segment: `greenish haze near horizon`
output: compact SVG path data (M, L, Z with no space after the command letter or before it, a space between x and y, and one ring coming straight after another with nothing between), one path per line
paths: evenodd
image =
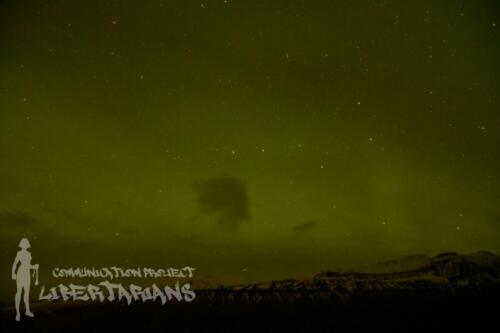
M448 251L466 253L484 250L500 253L500 124L498 94L500 73L499 1L240 1L76 1L1 1L0 7L0 300L10 300L15 287L10 272L20 238L30 238L34 263L40 263L40 279L47 282L53 267L107 266L196 267L198 278L234 282L309 276L326 269L344 269L411 254L433 255Z

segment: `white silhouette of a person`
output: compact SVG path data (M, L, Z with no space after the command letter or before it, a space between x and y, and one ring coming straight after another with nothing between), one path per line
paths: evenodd
M31 280L30 273L32 269L38 270L38 264L34 265L31 265L31 253L27 249L31 247L28 239L24 238L19 242L20 251L18 251L12 267L12 279L16 280L17 287L17 291L15 297L16 317L16 321L20 321L20 304L22 291L25 291L23 296L25 307L25 315L30 317L34 317L34 314L30 311L29 302L29 296ZM18 264L19 264L19 268L16 270Z

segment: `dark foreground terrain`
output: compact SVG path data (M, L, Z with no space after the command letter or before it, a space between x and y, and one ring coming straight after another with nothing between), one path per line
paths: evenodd
M287 280L214 289L199 290L195 301L191 303L168 303L164 306L155 303L109 304L68 303L34 304L35 318L24 318L20 323L15 322L12 306L4 307L1 314L1 332L25 331L44 332L90 332L197 331L271 332L276 331L335 331L341 329L388 329L400 331L418 330L429 331L471 328L475 331L496 331L500 320L500 257L487 252L481 252L469 255L444 254L431 258L423 256L413 256L382 263L361 272L323 272L308 280Z

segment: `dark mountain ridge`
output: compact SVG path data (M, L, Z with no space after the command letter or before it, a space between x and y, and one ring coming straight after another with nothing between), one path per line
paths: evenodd
M480 294L500 291L500 256L484 251L472 254L462 255L452 252L440 254L432 258L421 255L405 257L398 260L386 261L360 271L337 272L333 271L320 272L310 279L301 280L289 279L208 289L198 291L198 302L249 303L263 303L324 302L347 300L359 297L380 297L412 295L420 297L434 295L451 296L465 293Z
M125 302L93 303L38 302L34 304L35 318L23 319L21 323L15 322L13 309L9 307L0 312L0 330L5 332L16 331L34 331L67 332L68 327L74 332L113 331L127 331L142 332L149 331L204 332L208 331L231 332L293 332L297 331L310 332L316 327L327 333L336 329L359 330L372 330L377 327L386 331L420 331L459 328L463 330L466 324L477 331L497 324L498 306L500 302L500 256L484 251L466 255L445 253L432 257L416 255L379 263L358 271L339 272L329 271L321 272L306 280L291 279L213 288L205 287L196 289L196 299L190 303L173 302L163 306L157 302L135 303L129 306Z

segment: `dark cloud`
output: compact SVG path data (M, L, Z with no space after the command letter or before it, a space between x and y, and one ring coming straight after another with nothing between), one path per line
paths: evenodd
M203 212L216 215L218 222L222 225L233 228L237 227L239 223L250 218L249 207L249 200L245 183L238 179L230 177L219 177L196 183L195 188L198 194L198 201Z
M314 228L317 226L317 222L313 220L308 220L308 221L295 225L293 229L298 232L306 231Z
M23 212L15 210L16 211L0 212L0 225L6 226L5 225L24 227L34 224L37 220L33 217Z

